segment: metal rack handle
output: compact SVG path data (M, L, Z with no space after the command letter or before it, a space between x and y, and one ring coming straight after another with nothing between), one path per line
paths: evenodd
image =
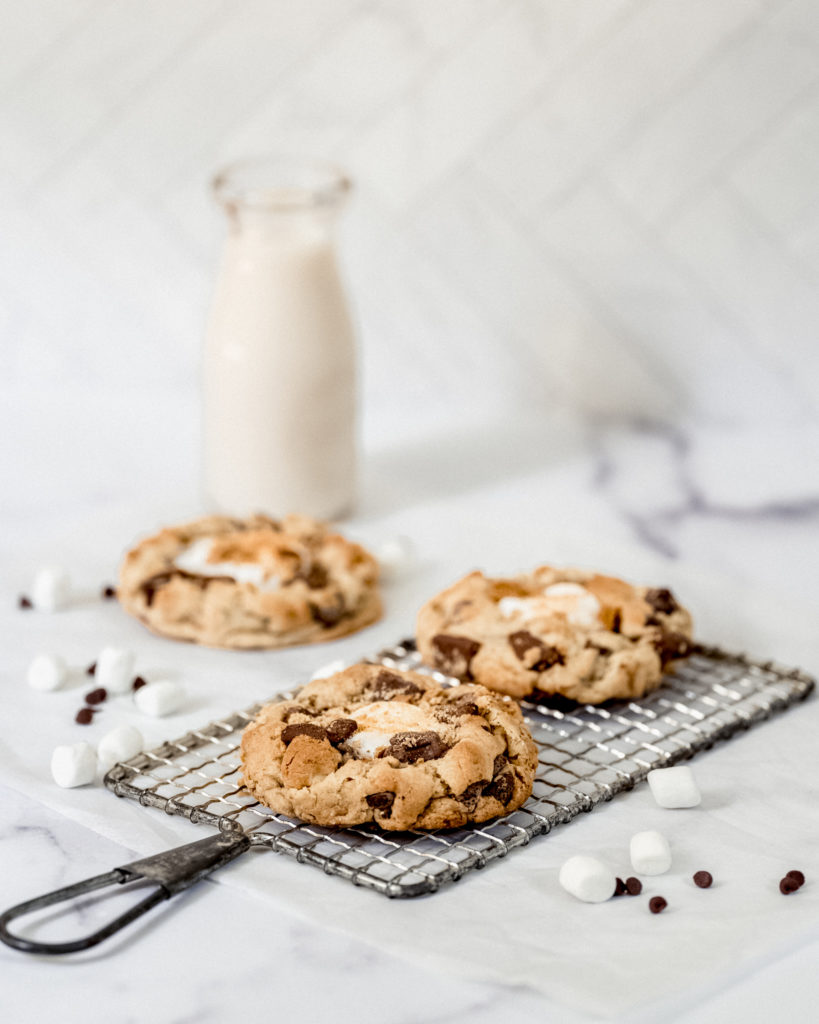
M24 952L60 954L89 949L120 930L159 903L188 888L217 869L245 852L251 844L250 838L243 834L219 834L143 859L23 902L5 911L0 917L0 940L11 947ZM93 933L75 940L51 943L26 939L9 931L8 924L15 919L57 903L65 902L87 893L110 886L120 885L139 880L153 881L157 886L149 895L119 916Z

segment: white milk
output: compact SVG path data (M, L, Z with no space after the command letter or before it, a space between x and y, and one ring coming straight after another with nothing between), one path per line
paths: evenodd
M356 453L356 394L355 343L345 296L337 269L332 233L337 206L347 185L341 178L337 194L275 189L231 187L229 171L222 179L230 224L206 339L204 369L205 434L205 485L210 504L220 511L240 516L259 511L277 515L293 512L332 518L348 510L353 503Z

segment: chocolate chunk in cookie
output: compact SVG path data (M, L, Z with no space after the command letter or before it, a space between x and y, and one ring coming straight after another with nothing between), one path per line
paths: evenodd
M680 633L668 630L661 629L655 641L655 645L663 665L674 659L687 656L691 650L691 643L688 637Z
M439 634L432 638L432 644L435 651L435 666L447 674L460 679L471 679L471 661L482 647L480 643L467 637Z
M662 614L669 615L676 611L679 606L674 596L670 590L666 588L650 588L645 594L645 601L656 611Z
M376 793L367 795L365 799L368 806L383 812L388 817L391 812L396 796L395 792L383 791Z
M317 739L323 739L327 738L327 732L321 727L311 723L293 723L285 727L282 731L281 736L283 743L288 744L292 742L298 735L305 735Z
M312 602L308 603L311 615L315 621L327 628L336 626L344 617L347 611L342 595L336 594L331 600L323 604L319 604Z
M421 688L411 680L388 670L382 670L366 686L367 695L374 700L385 700L390 699L400 694L409 695L417 695L423 692Z
M356 732L358 725L355 720L347 718L341 718L335 720L328 725L326 729L326 733L329 740L333 745L337 745L345 741Z
M562 653L558 648L546 644L530 632L523 630L509 635L509 643L518 659L526 664L526 667L533 671L540 672L546 671L554 665L565 664L565 659Z
M422 732L400 732L392 736L389 745L384 752L384 756L396 758L400 762L409 764L440 758L449 748L439 734L433 731Z
M511 772L504 772L491 782L484 791L485 795L493 797L506 806L512 796L514 791L514 780Z

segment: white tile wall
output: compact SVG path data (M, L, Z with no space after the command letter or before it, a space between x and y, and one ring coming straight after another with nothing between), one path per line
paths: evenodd
M0 389L41 393L67 386L110 394L120 386L193 401L199 345L222 223L205 190L209 174L225 160L270 149L329 156L350 166L360 190L347 222L345 253L361 325L369 430L379 430L389 416L430 414L444 403L495 411L567 401L591 412L693 416L737 421L819 415L819 8L814 0L210 0L0 0L0 330Z

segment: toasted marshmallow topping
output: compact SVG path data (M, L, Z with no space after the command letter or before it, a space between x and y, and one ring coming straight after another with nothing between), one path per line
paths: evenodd
M593 628L602 624L599 615L601 608L599 600L579 583L563 582L546 587L541 595L527 598L508 597L502 598L498 605L501 615L506 618L520 618L526 621L561 613L571 624L588 628Z
M274 590L279 588L279 578L271 573L267 573L262 565L252 562L215 561L210 558L214 538L202 537L192 542L178 554L174 562L175 566L185 571L199 575L211 577L229 577L240 583L250 583L262 590Z
M439 724L422 710L413 705L396 701L379 701L362 707L351 713L350 717L358 723L358 730L346 743L359 758L371 759L377 756L379 750L386 748L395 733L407 731L422 731L433 729Z

